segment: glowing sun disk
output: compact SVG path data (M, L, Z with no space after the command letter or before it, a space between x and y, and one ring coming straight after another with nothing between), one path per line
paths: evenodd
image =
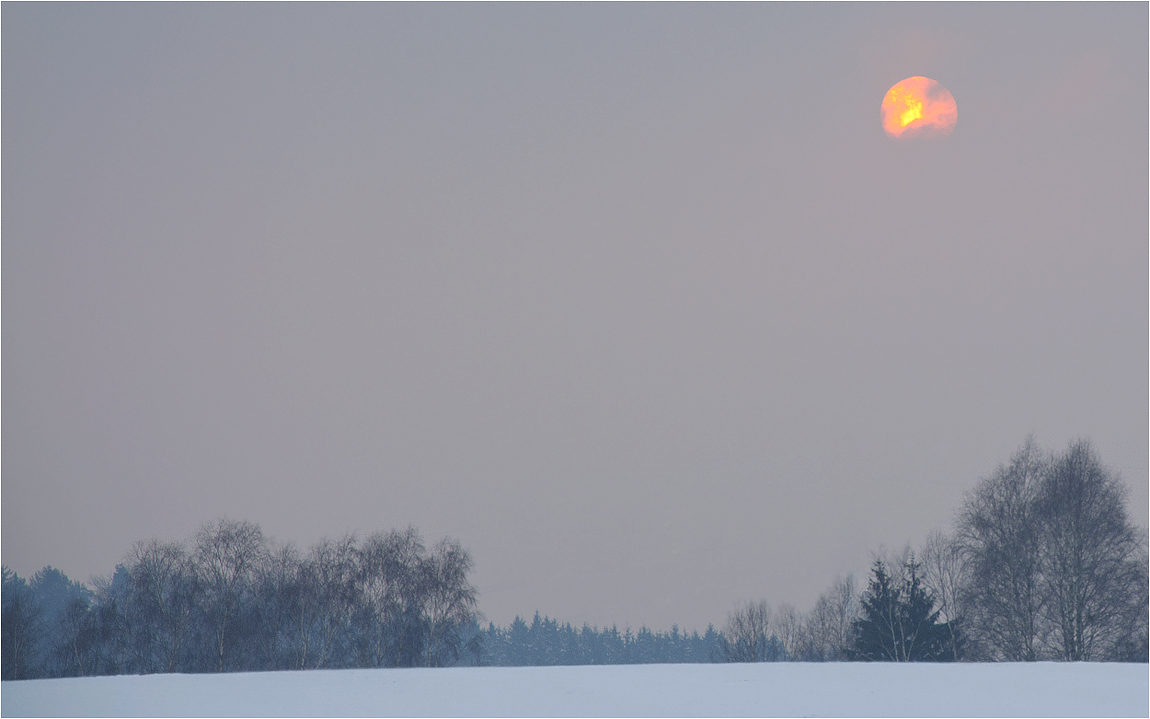
M904 79L889 89L882 103L881 110L882 125L887 134L893 138L934 137L949 135L954 129L957 119L957 105L951 93L935 80L920 75Z

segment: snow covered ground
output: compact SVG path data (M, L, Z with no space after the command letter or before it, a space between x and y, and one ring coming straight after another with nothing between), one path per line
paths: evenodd
M6 682L0 685L0 713L7 716L871 716L1150 716L1150 672L1146 664L829 664L777 663L725 665L673 665L355 670L203 675L152 675Z

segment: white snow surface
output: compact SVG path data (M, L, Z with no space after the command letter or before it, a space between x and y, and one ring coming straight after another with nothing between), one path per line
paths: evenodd
M1150 671L1146 664L1100 664L1074 663L998 664L766 663L742 664L347 670L187 675L120 676L4 682L0 687L0 712L5 716L833 716L1150 716Z

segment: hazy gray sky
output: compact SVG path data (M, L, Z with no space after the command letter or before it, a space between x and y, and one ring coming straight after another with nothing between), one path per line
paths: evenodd
M481 611L498 624L538 610L574 623L721 626L734 602L757 597L806 609L837 574L866 573L871 551L920 542L931 529L946 527L965 494L1032 433L1051 450L1086 436L1131 486L1131 518L1148 523L1148 8L1146 4L537 5L3 4L3 561L24 575L50 563L78 579L110 572L135 539L189 537L200 523L225 515L258 523L272 537L306 546L318 538L415 524L429 540L455 535L474 553ZM958 128L945 140L899 144L880 129L879 104L892 83L923 74L944 84L958 101Z

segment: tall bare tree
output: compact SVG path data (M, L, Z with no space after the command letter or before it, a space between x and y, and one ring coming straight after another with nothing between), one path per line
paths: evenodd
M299 615L301 588L300 578L302 561L298 549L291 543L273 548L258 571L258 596L262 661L266 669L303 669L299 659L300 654L306 655L307 631L301 643L296 620Z
M775 612L774 621L774 630L786 653L789 658L799 658L802 652L803 634L803 617L792 605L783 603Z
M356 623L359 640L357 649L361 666L414 666L420 664L424 649L422 621L423 611L423 584L421 569L427 551L418 530L410 526L405 529L373 534L364 543L360 551L360 561L362 590Z
M445 538L435 545L430 555L421 564L421 581L425 603L426 631L425 654L427 666L437 667L453 664L459 659L462 649L463 631L479 618L476 610L477 590L466 578L472 567L472 558L457 540Z
M860 593L856 587L853 574L836 580L833 585L821 594L804 622L801 658L807 661L841 661L846 659L853 641L852 625L861 612Z
M312 667L319 668L327 666L343 654L353 612L361 591L356 550L356 539L354 535L346 535L338 540L322 539L310 549L303 572L305 606L314 612L316 637Z
M266 555L265 539L259 526L249 522L222 519L202 525L196 536L195 562L202 588L199 594L212 641L213 666L217 672L235 668L232 663L240 630L238 614L245 594L251 590L256 571Z
M135 542L125 561L131 582L130 604L124 608L129 614L135 637L132 645L137 653L136 660L141 671L175 672L181 665L193 623L194 599L198 590L197 579L191 559L182 543L154 540Z
M969 562L970 576L965 595L972 610L971 627L973 637L991 652L990 657L1015 661L1035 661L1041 658L1046 633L1042 620L1046 598L1041 585L1041 553L1042 529L1037 503L1050 461L1030 436L1006 465L1001 465L968 496L960 516L958 538Z
M1088 440L1073 442L1050 466L1043 481L1038 508L1042 529L1042 588L1048 599L1044 608L1053 630L1050 643L1058 658L1070 661L1105 660L1128 630L1132 596L1143 582L1139 559L1139 540L1125 514L1125 488L1104 465Z

